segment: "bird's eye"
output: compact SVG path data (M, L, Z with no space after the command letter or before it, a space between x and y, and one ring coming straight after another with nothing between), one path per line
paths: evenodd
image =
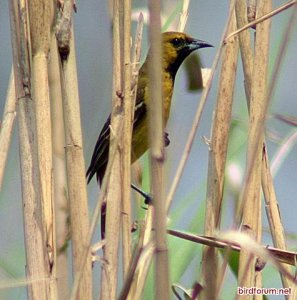
M172 41L172 44L176 47L181 45L182 44L182 40L178 38L174 38Z

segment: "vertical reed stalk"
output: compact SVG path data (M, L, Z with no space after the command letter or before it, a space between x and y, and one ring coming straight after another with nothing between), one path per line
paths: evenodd
M79 97L76 62L74 35L73 30L71 26L71 31L69 45L69 53L66 57L60 52L62 58L63 84L63 103L66 149L67 180L69 201L73 259L73 263L74 273L83 272L78 289L77 299L92 299L92 272L91 257L89 252L84 268L81 270L81 257L87 245L87 236L89 228L88 208L84 158L80 116Z
M155 298L164 300L169 299L169 279L168 252L166 236L166 204L164 196L164 176L163 172L164 154L163 127L163 110L162 87L162 58L161 39L160 2L151 0L149 4L150 19L149 36L151 51L149 70L149 130L151 153L151 178L153 195L154 219L156 256L155 273Z
M250 120L247 157L246 178L245 185L243 189L242 200L244 204L243 215L243 228L249 235L258 240L261 238L259 234L261 226L260 222L261 206L261 193L260 195L261 181L262 149L263 143L263 122L265 122L265 113L266 103L268 59L269 41L270 19L258 24L257 23L256 33L254 62L251 86L250 111ZM239 275L239 286L251 287L255 285L255 257L251 257L250 253L243 249L240 254ZM271 0L263 0L258 2L257 7L257 18L267 13L271 10ZM243 299L249 299L246 295ZM258 130L261 130L260 135Z
M51 292L57 293L56 280L56 254L55 231L54 206L52 178L52 139L49 92L48 71L48 58L50 42L51 27L54 13L53 10L53 2L42 0L30 0L28 3L30 27L31 48L32 62L32 76L31 80L32 86L32 94L35 111L37 136L38 158L38 163L40 175L41 193L41 202L43 215L42 219L44 234L44 242L46 247L48 268L51 272L54 279L51 283Z
M56 261L57 286L59 299L66 299L68 292L68 273L67 250L67 244L69 237L69 231L68 220L69 214L68 203L66 195L67 185L66 171L65 167L66 163L65 158L65 139L63 113L62 88L61 75L59 65L59 58L57 48L57 42L55 36L52 35L50 51L51 54L49 66L49 76L51 107L53 152L53 190L55 203L56 239L57 256Z
M220 227L221 209L223 197L224 180L230 124L233 100L233 94L235 83L238 55L238 38L229 41L224 47L222 55L222 62L216 108L212 128L209 156L208 172L207 196L205 222L205 236L213 236L216 231ZM217 251L213 248L206 247L203 252L202 265L203 278L206 288L204 295L205 299L213 299L217 298L218 292L218 279L219 272ZM233 32L236 28L236 19L234 11L229 26L228 33Z
M118 145L118 141L117 137L122 134L120 123L123 121L122 108L122 84L121 70L120 29L120 4L119 0L114 0L113 5L113 92L111 122L111 128L109 158L115 151L115 155L110 175L106 197L106 225L104 255L106 262L107 263L102 266L100 299L104 300L115 299L117 287L118 261L118 253L120 233L120 223L121 215L120 215L122 191L121 166L121 152Z
M123 2L124 34L124 74L124 99L123 103L124 117L124 129L122 137L122 154L123 152L122 167L123 172L122 181L122 188L123 186L122 195L122 223L123 245L123 259L124 279L128 273L131 257L131 249L132 245L131 238L131 165L131 150L132 128L134 105L131 95L131 22L131 0L126 0Z
M266 211L274 244L274 246L285 250L286 246L283 226L280 217L276 195L274 187L265 144L264 142L263 149L262 176L261 181L266 207ZM239 34L242 61L244 69L245 83L247 99L249 105L249 98L251 86L253 56L249 32L245 30ZM236 9L238 28L244 27L248 22L246 11L247 11L245 1L238 1L236 5ZM282 281L284 287L289 287L290 284L286 277L281 274ZM283 267L289 274L291 270L289 266L284 264ZM284 36L284 40L281 44L283 48L286 43L287 38ZM288 24L289 28L286 31L286 35L289 35L290 29L290 21ZM291 20L294 20L294 11L291 18ZM283 56L282 51L279 55ZM297 10L295 8L295 16Z
M40 202L41 197L40 192L40 182L38 160L36 128L34 109L34 105L31 94L31 90L30 79L31 75L30 70L30 41L28 19L28 8L25 1L9 1L10 8L11 38L12 42L16 97L18 100L17 105L20 147L21 175L25 238L26 260L26 273L29 280L34 279L28 287L28 299L56 299L54 294L49 285L50 272L47 249L44 237L43 214L42 206Z

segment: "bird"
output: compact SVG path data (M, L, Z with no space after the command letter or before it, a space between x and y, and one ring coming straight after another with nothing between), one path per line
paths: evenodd
M164 32L161 37L162 45L162 82L163 112L164 124L165 128L169 118L175 79L178 69L187 56L199 48L213 47L212 45L204 41L192 37L182 32ZM144 62L139 70L138 81L134 113L131 153L131 164L139 159L149 148L148 133L148 91L149 79L148 72L150 60L150 50ZM109 115L100 133L94 149L89 167L86 172L87 182L89 183L95 174L100 185L101 185L107 167L109 152L110 128L111 117ZM167 132L164 135L164 143L166 147L170 141Z

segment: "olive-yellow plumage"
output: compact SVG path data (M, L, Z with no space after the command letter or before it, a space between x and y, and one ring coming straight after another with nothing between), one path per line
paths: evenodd
M203 41L192 38L184 33L176 32L167 32L162 34L162 65L163 79L162 83L163 103L163 109L164 125L165 127L169 117L175 77L179 67L186 57L193 51L200 48L209 47L213 46ZM146 152L149 147L148 140L148 125L147 116L148 94L148 65L150 61L150 52L147 57L139 72L133 127L131 154L131 161L133 162L142 156ZM97 179L101 184L105 172L108 160L109 144L109 134L110 116L103 127L96 144L90 165L87 171L88 183L96 173ZM169 141L166 135L165 144Z

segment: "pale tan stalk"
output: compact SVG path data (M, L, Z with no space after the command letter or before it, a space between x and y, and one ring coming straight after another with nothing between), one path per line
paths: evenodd
M48 268L51 269L51 266L56 266L55 220L54 215L54 206L52 176L52 140L49 91L48 72L48 58L50 43L51 28L54 15L53 2L45 0L30 0L28 3L30 26L32 65L31 71L32 95L35 109L38 153L38 160L40 176L41 192L41 202L43 214L43 226L45 243L47 251ZM54 267L51 274L53 278L51 290L55 295L51 296L57 297L56 274L55 275L56 268Z
M162 77L162 59L161 38L160 1L155 1L151 0L149 3L150 23L149 30L150 51L149 76L149 127L151 167L151 177L153 196L154 218L155 240L155 263L155 299L169 299L169 277L168 254L166 228L166 220L167 218L164 194L164 173L163 169L164 159L164 150L163 131L164 127L163 120Z
M261 210L261 193L260 195L261 181L262 149L263 143L263 124L265 121L265 112L267 97L267 80L269 40L270 19L258 24L256 34L254 63L251 89L250 108L250 118L248 144L247 156L246 179L242 194L242 200L244 204L243 209L243 219L242 228L252 237L258 240L261 239L259 235L261 226L260 220ZM250 254L248 250L242 250L240 255L239 272L239 286L251 287L255 285L255 264L256 258ZM260 17L271 10L271 0L264 0L257 3L257 17ZM249 299L246 294L242 299Z
M81 257L87 245L87 236L89 228L88 208L84 158L80 115L79 96L77 76L74 35L73 29L71 27L69 56L62 58L63 90L63 105L64 117L65 139L66 144L65 148L66 154L68 194L69 200L72 245L73 263L73 268L74 274L83 272L79 285L77 299L92 299L92 282L91 255L88 253L85 266L81 269Z
M53 292L50 288L50 273L48 255L44 237L43 214L41 202L39 169L38 164L38 158L36 128L36 123L34 112L34 104L31 97L30 72L30 55L28 51L30 48L30 39L28 27L28 9L25 2L16 0L9 2L10 6L11 40L12 40L14 73L15 75L15 87L17 103L20 149L21 173L25 239L26 259L26 274L29 281L33 280L28 287L28 298L33 300L38 299L56 299ZM41 278L46 280L38 282L36 280Z
M106 242L104 250L104 258L107 262L103 266L101 276L101 284L100 299L104 300L115 299L117 289L118 257L118 253L120 234L120 224L121 214L120 216L122 189L121 185L122 181L121 176L121 152L119 148L116 134L123 134L118 130L123 119L122 108L122 88L121 65L120 34L120 5L119 0L114 0L113 13L113 91L112 98L111 129L109 155L115 151L115 156L109 179L106 197L106 222L105 226L106 230L105 235Z
M267 217L269 222L272 236L275 247L286 250L285 238L276 196L274 187L265 144L264 142L263 147L263 152L262 171L261 182L265 200ZM241 51L241 55L244 69L246 94L248 102L248 109L249 107L249 99L251 84L253 56L251 48L252 48L250 39L250 35L248 31L242 31L239 35ZM238 1L236 5L237 20L239 29L247 24L246 6L244 1ZM284 52L283 48L286 47L288 38L293 27L292 24L296 16L297 8L296 6L289 22L284 39L281 44L281 50L278 56L279 60L284 56ZM281 274L282 281L284 287L289 287L289 281ZM278 62L273 74L273 78L275 78L275 74L278 73L280 63ZM268 102L269 102L272 96L272 87L269 91ZM284 268L290 274L290 267L284 264ZM275 86L275 80L270 85Z
M60 72L56 38L52 36L51 41L50 54L51 52L49 67L49 81L51 105L52 130L53 150L53 190L55 202L55 216L56 226L55 230L56 236L55 243L56 241L57 255L55 267L56 268L58 292L59 299L65 299L68 294L68 278L67 245L69 237L69 225L68 219L69 215L68 202L66 195L67 187L65 152L64 148L65 146L64 121L63 116L62 87L62 80Z
M132 131L132 121L133 123L132 114L134 108L134 104L132 100L131 89L131 24L131 0L124 0L123 5L123 9L124 25L123 29L124 41L124 64L123 68L124 74L124 98L123 102L124 118L124 129L122 137L122 154L123 152L122 165L123 174L122 179L122 212L121 210L122 220L123 250L123 263L124 279L128 273L131 257L132 244L131 239L131 174L131 153Z
M3 176L4 174L8 152L10 145L12 132L15 118L16 114L16 103L15 88L14 73L12 68L10 76L9 82L6 99L3 115L1 122L0 135L0 192L2 189Z
M115 157L116 157L117 149L118 148L114 147L113 152L109 154L109 158L108 163L106 170L105 175L102 182L100 194L97 203L95 207L87 237L86 247L85 247L84 251L81 256L80 265L81 271L85 267L88 258L91 251L91 245L93 236L97 225L101 210L102 205L106 196L107 191L107 187L109 180ZM83 274L80 272L76 273L71 291L70 300L74 300L77 298L77 294L80 280ZM115 143L118 144L119 142L119 136L123 129L122 123L121 126L117 129L117 133L115 136Z
M252 80L253 60L253 54L251 41L250 32L246 30L240 33L239 36L240 48L243 67L244 77L245 91L248 104L248 109L249 109L251 85ZM237 27L243 27L247 22L247 8L246 1L236 1L236 7L235 5L237 23Z
M220 227L221 210L223 195L225 168L229 135L233 98L233 94L235 83L238 55L238 38L232 40L230 39L224 47L222 57L222 62L217 99L214 118L212 126L211 141L209 147L208 180L207 189L207 196L205 220L205 226L204 231L206 236L212 236ZM214 299L218 297L218 281L219 277L218 258L218 253L213 249L206 247L203 252L202 265L202 280L201 284L206 286L206 289L201 292L205 299ZM236 22L235 11L230 22L228 32L233 32L236 28Z

